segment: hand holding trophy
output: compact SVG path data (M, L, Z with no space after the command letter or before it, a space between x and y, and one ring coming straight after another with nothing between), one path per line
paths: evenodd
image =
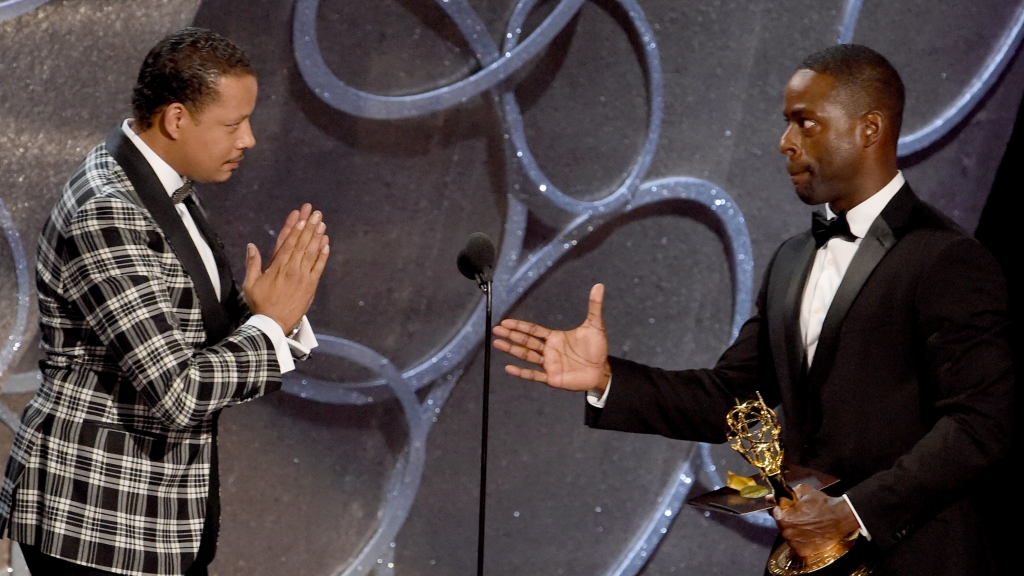
M799 498L789 486L783 475L784 450L781 441L781 427L773 410L766 405L759 392L757 399L745 402L732 409L727 416L729 445L760 471L764 479L769 485L780 508L786 508ZM850 553L858 539L858 533L854 531L825 550L806 557L800 557L786 541L776 548L769 557L767 571L775 576L795 576L817 572L822 575L867 576L872 571L856 553Z

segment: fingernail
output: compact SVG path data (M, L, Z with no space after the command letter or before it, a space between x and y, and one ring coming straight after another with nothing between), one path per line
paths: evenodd
M322 214L320 211L316 211L312 214L311 219L311 221L315 222L319 222L322 218Z
M297 229L299 230L303 230L306 224L306 222L305 220L301 220L296 226Z
M330 249L329 245L325 246L324 246L322 250L322 253L326 255L329 254Z
M321 234L325 232L326 228L326 227L325 223L321 222L318 226L317 228L317 232Z
M247 245L247 255L251 257L252 256L253 256L256 249L254 245L255 244L250 243L248 244Z

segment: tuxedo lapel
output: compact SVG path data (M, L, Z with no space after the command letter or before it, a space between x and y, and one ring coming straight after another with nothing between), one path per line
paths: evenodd
M803 292L816 249L813 237L809 230L783 245L770 272L768 303L769 334L777 376L782 387L790 389L792 393L783 395L796 399L797 405L793 406L795 414L785 414L790 423L797 426L807 407L803 404L807 396L802 388L806 379L801 376L805 353L800 333L799 316Z
M152 168L138 149L123 132L119 125L106 138L106 149L125 172L138 198L157 223L185 271L192 280L201 309L204 328L207 335L206 345L215 344L231 333L232 324L227 311L218 299L205 265L172 201ZM227 293L231 286L222 284L222 289Z
M185 199L184 203L198 228L210 247L217 265L221 289L221 303L227 304L234 293L234 285L222 242L207 219L205 211L197 200L195 193Z
M887 253L897 242L897 230L903 225L917 200L908 186L904 185L872 224L862 241L842 280L825 317L813 361L807 377L810 398L820 398L818 392L833 368L843 322L854 302L872 273ZM820 406L815 406L812 421L820 425Z

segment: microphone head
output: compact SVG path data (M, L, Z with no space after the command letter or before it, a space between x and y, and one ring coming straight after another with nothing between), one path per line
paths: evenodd
M495 263L496 251L492 242L485 234L477 232L471 235L465 248L459 254L457 258L457 265L460 272L469 279L477 280L479 276L488 277Z

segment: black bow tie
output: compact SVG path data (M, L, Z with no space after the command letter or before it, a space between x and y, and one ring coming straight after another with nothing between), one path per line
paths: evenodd
M836 237L852 242L857 240L857 236L852 233L849 227L846 216L846 211L840 211L835 218L830 220L822 213L818 212L814 212L812 216L812 232L817 248L824 246L831 238Z
M179 204L193 192L194 182L190 179L186 178L183 185L175 191L172 197L174 204Z

